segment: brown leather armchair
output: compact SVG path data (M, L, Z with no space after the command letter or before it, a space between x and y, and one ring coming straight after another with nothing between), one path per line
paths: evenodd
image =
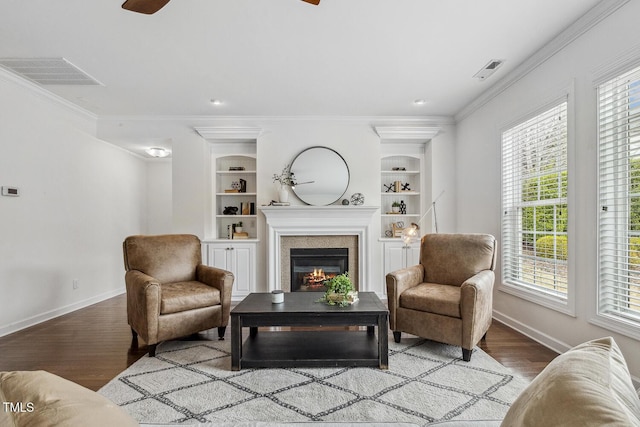
M435 341L462 347L463 360L470 361L473 347L485 337L492 320L492 304L497 241L493 236L486 234L428 234L421 239L420 264L387 274L386 279L390 325L396 342L400 342L402 331Z
M159 342L192 334L218 326L219 339L223 339L230 312L232 287L235 278L231 272L208 266L202 264L201 247L200 239L193 235L166 235L146 236L128 236L123 243L124 262L126 271L127 311L128 322L131 327L133 336L132 345L137 346L137 338L139 334L150 347L149 356L154 357L156 346Z

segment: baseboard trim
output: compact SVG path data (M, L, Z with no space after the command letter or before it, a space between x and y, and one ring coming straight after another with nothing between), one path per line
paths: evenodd
M493 313L493 319L511 328L557 353L561 354L572 348L569 344L562 342L519 321L498 311L494 310Z
M0 337L2 337L55 318L69 313L106 300L124 293L126 289L115 289L77 302L43 313L0 327Z
M511 328L555 352L561 354L569 350L572 346L526 325L507 315L495 310L493 312L493 319ZM640 389L640 378L633 375L630 375L635 388Z

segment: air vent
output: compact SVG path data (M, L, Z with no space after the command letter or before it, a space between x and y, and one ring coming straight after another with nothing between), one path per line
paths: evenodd
M487 64L479 71L472 77L477 78L480 80L484 80L490 76L502 65L504 61L497 59L493 59Z
M0 58L0 65L12 72L39 84L44 85L103 85L64 58Z

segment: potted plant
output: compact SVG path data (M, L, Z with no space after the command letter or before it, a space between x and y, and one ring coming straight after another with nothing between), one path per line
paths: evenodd
M243 222L241 221L237 223L235 228L236 232L242 232L243 230Z
M394 213L398 213L400 210L400 203L396 201L395 200L392 204L392 212Z
M344 307L354 303L358 300L358 294L355 290L347 271L346 273L339 275L333 277L324 282L327 289L320 301L325 302L330 305L337 305Z

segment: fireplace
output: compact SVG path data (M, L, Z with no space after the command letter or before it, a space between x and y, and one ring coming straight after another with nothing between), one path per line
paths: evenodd
M291 284L291 292L306 291L324 292L326 288L324 285L324 281L348 271L349 261L349 248L290 248Z
M323 275L348 272L354 284L358 288L359 269L358 238L352 235L323 235L321 236L283 236L281 240L281 258L282 289L286 292L303 291L312 289L293 289L304 284L304 278L302 283L294 284L296 275L303 273L312 276L315 270L323 269ZM292 263L297 254L304 255L295 261L299 264L295 273ZM320 282L322 278L318 277L321 273L317 270L315 281ZM317 286L318 291L323 291L322 287ZM308 275L307 284L311 282ZM334 253L339 250L339 254Z
M345 247L349 248L349 275L357 291L365 291L370 290L373 266L370 261L370 243L373 239L372 218L378 207L360 205L356 206L331 205L327 206L264 206L260 208L266 219L267 229L267 291L278 290L291 291L289 248L328 248Z

